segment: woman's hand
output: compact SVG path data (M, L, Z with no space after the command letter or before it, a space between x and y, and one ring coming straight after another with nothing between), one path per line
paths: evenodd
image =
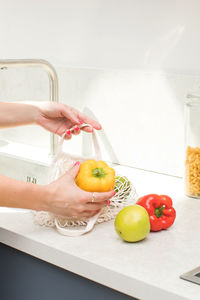
M59 135L60 136L66 132L66 139L70 139L72 136L72 134L76 135L80 133L79 125L83 123L89 124L94 128L89 127L85 127L81 130L88 132L93 132L93 128L98 130L101 130L101 125L96 121L88 117L74 108L70 106L64 104L51 102L39 102L37 105L39 109L36 118L35 122L39 125L51 132ZM68 130L72 128L72 131Z
M51 132L56 134L61 135L66 132L66 138L69 139L71 138L72 134L79 134L80 130L79 126L83 123L88 123L93 127L84 127L84 131L88 132L92 132L93 128L99 130L101 129L101 125L96 121L88 117L74 108L70 106L61 103L41 101L42 102L34 101L29 101L27 102L15 102L10 103L2 102L0 104L0 128L5 128L26 125L36 124L41 126ZM73 128L71 133L69 129Z
M109 205L109 199L116 194L112 191L103 193L94 193L94 202L92 202L93 194L89 192L85 192L76 185L75 179L79 170L80 164L76 163L72 168L61 177L55 181L47 185L38 185L17 180L12 179L2 175L0 175L0 206L7 207L11 207L28 209L40 211L48 211L60 216L71 217L75 217L76 219L87 218L91 217L101 210L105 206Z
M91 217L99 212L105 206L109 205L109 199L115 195L115 191L111 191L102 193L94 193L94 201L92 203L93 193L88 192L84 191L77 186L75 180L79 170L80 164L78 161L72 168L61 177L55 181L44 187L46 190L44 195L46 195L44 207L45 207L45 210L49 211L57 215L68 217L73 217L79 219L86 217L87 218Z

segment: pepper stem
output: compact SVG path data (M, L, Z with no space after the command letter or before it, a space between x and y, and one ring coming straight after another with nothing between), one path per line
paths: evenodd
M163 209L165 208L164 204L162 207L159 207L155 208L155 213L156 217L160 218L163 214Z
M107 175L106 174L103 168L96 168L92 170L92 176L95 177L99 178L103 178Z

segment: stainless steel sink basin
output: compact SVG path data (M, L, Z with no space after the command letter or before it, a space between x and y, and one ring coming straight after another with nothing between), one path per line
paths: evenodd
M188 272L181 275L180 278L186 280L200 285L200 266Z

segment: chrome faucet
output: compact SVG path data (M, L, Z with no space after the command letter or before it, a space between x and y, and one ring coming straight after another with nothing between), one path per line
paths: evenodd
M40 59L16 59L18 60L13 59L9 59L7 60L0 60L0 70L5 70L11 67L40 67L44 69L47 73L49 78L49 88L50 86L49 93L50 101L57 102L58 102L58 79L56 71L54 68L48 61ZM56 153L58 141L58 137L51 133L50 140L50 155L52 156Z

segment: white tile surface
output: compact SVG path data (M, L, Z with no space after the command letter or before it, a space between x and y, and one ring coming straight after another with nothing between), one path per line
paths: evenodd
M199 235L200 221L199 217L200 205L200 201L195 199L190 199L184 196L182 183L181 179L149 172L142 171L130 168L117 167L117 171L129 177L136 187L139 196L149 193L167 194L173 198L175 208L177 212L177 217L173 226L168 230L156 233L150 233L144 241L132 244L121 241L115 233L113 221L96 226L92 232L83 236L76 238L72 238L59 235L54 229L49 229L40 227L34 224L31 213L8 213L2 212L0 216L0 241L49 262L127 294L146 300L165 299L174 299L172 300L185 299L196 300L200 298L200 290L199 286L180 279L179 276L183 273L195 268L199 265L199 254L200 242Z

